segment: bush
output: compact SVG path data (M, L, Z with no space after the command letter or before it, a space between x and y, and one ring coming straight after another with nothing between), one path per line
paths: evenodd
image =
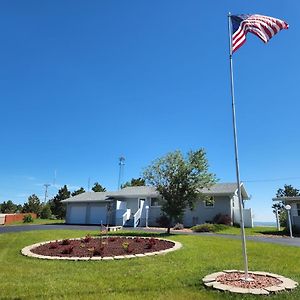
M71 241L69 239L65 239L61 241L61 245L70 245Z
M184 225L180 223L178 223L174 225L173 229L176 230L180 230L184 229Z
M50 219L52 215L52 213L49 205L48 204L44 206L41 211L41 219Z
M215 232L224 230L228 228L228 226L223 224L212 224L204 223L206 224L197 225L191 228L194 232Z
M32 223L34 221L32 215L30 214L26 214L28 215L24 215L23 219L23 223Z
M206 224L197 225L192 227L191 229L195 232L214 232L214 225L212 224L204 223Z
M161 227L168 227L170 223L170 222L169 218L165 215L162 215L156 219L156 221L159 225Z
M231 217L230 216L226 214L226 215L220 213L216 215L213 220L213 223L218 224L231 225L232 223Z

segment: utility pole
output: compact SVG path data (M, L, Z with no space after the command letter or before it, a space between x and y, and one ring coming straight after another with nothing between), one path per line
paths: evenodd
M125 157L121 156L119 159L119 173L118 186L118 190L122 189L121 188L121 186L123 179L124 168L125 162Z
M49 184L44 184L45 190L45 194L44 203L45 205L47 201L48 191L48 187L52 186Z

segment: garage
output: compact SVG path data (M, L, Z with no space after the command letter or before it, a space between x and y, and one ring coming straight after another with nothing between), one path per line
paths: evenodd
M107 220L106 221L107 215L107 210L106 203L89 203L89 211L87 223L90 224L101 224L102 221L102 224L106 224Z
M87 205L85 204L75 204L71 203L73 204L69 204L69 210L68 223L75 224L85 224L86 222L86 217Z

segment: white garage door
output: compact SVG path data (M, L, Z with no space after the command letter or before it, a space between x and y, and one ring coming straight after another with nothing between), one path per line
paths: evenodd
M102 222L102 224L106 224L107 220L107 209L105 204L90 204L89 208L90 210L89 215L88 224L101 224L101 220Z
M85 204L72 204L70 207L69 219L69 223L74 224L85 224L86 222L86 213L87 205Z

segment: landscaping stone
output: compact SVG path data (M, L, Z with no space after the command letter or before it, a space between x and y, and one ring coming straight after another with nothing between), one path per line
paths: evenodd
M55 256L56 252L53 256L53 251L51 253L49 250L59 249L57 247L63 245L68 246L72 246L72 254L74 255L75 251L73 248L74 243L71 242L80 240L84 243L89 243L82 241L86 238L77 238L75 239L70 239L70 244L65 244L61 243L64 240L56 240L38 243L25 247L21 250L21 254L25 256L37 258L42 259L70 260L74 261L85 260L83 261L92 260L98 260L96 261L105 260L118 260L128 258L142 257L158 255L165 254L169 252L174 251L182 247L181 243L159 238L155 238L155 240L159 240L165 242L164 244L168 244L172 243L173 247L156 251L142 253L118 255L114 254L114 256L91 256L73 256L63 255L59 251L59 256ZM46 246L51 243L54 244L55 248L46 248L47 253L41 252L43 254L35 253L37 247ZM136 237L120 237L126 240L130 240L130 244ZM102 236L103 241L103 245L107 245L111 242L105 240L106 238ZM143 240L149 240L149 237L138 237ZM108 238L113 238L117 239L118 237L109 236ZM154 243L153 250L157 246ZM50 252L52 255L46 255ZM87 249L87 245L84 249ZM149 248L145 249L149 251ZM56 245L59 243L59 245L57 246Z
M278 286L273 286L264 288L264 290L271 292L276 292L281 291L285 289L285 288L282 284L281 286L277 285Z
M216 289L223 291L228 291L234 293L248 294L263 295L267 295L270 293L276 293L281 291L293 289L298 286L298 283L292 280L281 275L276 274L272 273L264 272L259 271L249 272L250 277L252 277L253 281L243 281L242 279L244 272L236 270L224 270L226 271L213 273L206 276L202 279L204 285Z

